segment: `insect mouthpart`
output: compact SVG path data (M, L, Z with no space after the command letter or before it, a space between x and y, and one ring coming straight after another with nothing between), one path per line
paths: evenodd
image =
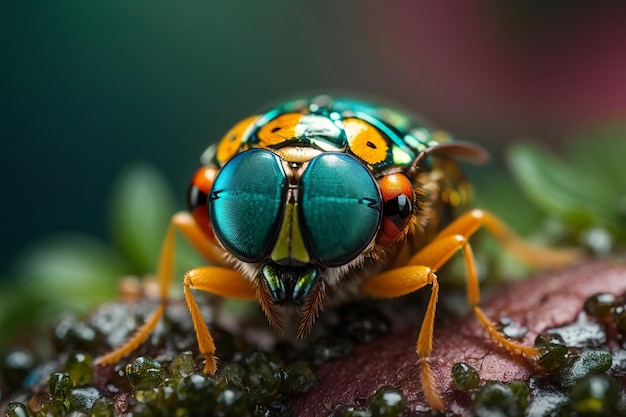
M310 264L302 266L280 265L273 262L267 262L261 269L261 276L265 283L274 303L280 305L286 303L289 299L297 306L302 306L313 287L318 284L321 275L317 267Z

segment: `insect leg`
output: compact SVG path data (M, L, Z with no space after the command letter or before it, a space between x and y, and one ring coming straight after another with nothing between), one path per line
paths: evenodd
M213 356L215 352L215 347L213 339L190 289L193 288L224 297L248 300L254 300L256 296L256 288L237 271L231 268L212 266L208 266L190 270L185 274L184 281L184 291L185 297L192 319L200 351L206 358L204 373L214 373L216 369L215 357Z
M528 265L538 267L553 267L566 265L574 263L582 258L582 250L567 248L556 249L533 245L520 238L495 215L485 210L479 209L474 209L462 215L441 231L433 240L452 235L461 235L468 238L483 225L488 231L495 238L514 256ZM408 262L413 264L420 262L412 260ZM420 252L415 257L419 259Z
M189 243L203 256L208 260L210 264L223 266L227 265L224 256L224 251L217 243L213 235L208 236L206 232L198 225L191 214L186 212L178 212L172 218L172 222L175 226L184 236Z
M468 301L478 319L495 341L511 352L532 356L537 354L537 350L509 340L499 332L478 306L480 298L480 291L474 256L468 238L484 224L502 242L511 244L521 240L514 235L494 216L479 210L474 210L455 221L436 236L434 240L407 261L408 266L396 268L374 276L362 284L363 291L375 297L398 297L417 290L428 284L432 285L431 294L418 339L416 351L421 360L422 372L422 383L426 400L434 409L443 409L443 404L439 391L433 380L428 360L432 352L434 320L438 295L438 283L435 273L443 265L459 250L463 251L466 269ZM523 248L529 246L522 242Z
M402 296L418 290L426 285L431 284L431 294L426 312L421 327L416 347L416 352L421 360L422 374L422 386L427 402L434 408L440 410L444 408L440 393L433 379L428 359L432 352L434 323L439 287L434 269L423 265L416 265L397 268L377 275L363 282L362 287L363 291L375 297L390 298Z
M510 352L520 354L529 357L535 356L539 353L537 349L508 339L500 332L495 327L493 323L483 312L478 305L480 298L480 289L478 276L476 270L475 261L471 247L469 243L465 243L463 250L463 254L466 268L467 290L467 299L473 311L492 339L497 343L502 346Z
M172 216L171 220L162 244L157 271L157 276L159 277L161 302L158 308L149 316L141 327L122 345L116 349L96 359L96 364L104 365L115 363L135 350L149 335L157 325L165 310L173 277L175 234L176 230L180 231L198 251L208 260L217 264L223 264L222 251L219 247L196 223L191 215L183 211Z

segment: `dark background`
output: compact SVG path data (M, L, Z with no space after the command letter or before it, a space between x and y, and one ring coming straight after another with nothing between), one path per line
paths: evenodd
M528 137L557 145L578 129L599 121L626 116L626 9L620 1L493 1L461 0L446 2L385 2L363 1L243 2L79 1L3 2L0 9L0 172L2 196L0 200L0 276L9 276L11 263L21 250L42 236L70 229L106 238L107 201L117 174L131 161L146 160L163 172L184 205L185 188L203 149L220 138L231 125L270 100L312 90L357 90L389 98L419 111L462 138L475 140L496 151L515 138Z

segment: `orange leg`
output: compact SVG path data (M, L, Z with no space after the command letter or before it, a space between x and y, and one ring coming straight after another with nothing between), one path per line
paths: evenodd
M555 267L573 264L582 258L583 252L577 249L559 249L543 247L530 244L519 237L512 231L495 215L485 210L479 209L474 209L464 214L441 231L434 240L444 236L455 235L461 235L468 238L478 229L483 226L503 245L508 252L528 265L538 267ZM414 256L413 260L418 261L420 253Z
M152 315L148 317L144 323L126 343L111 352L97 359L95 363L103 365L115 363L135 350L149 335L154 329L164 313L173 277L174 256L175 248L175 234L176 230L180 231L196 250L212 263L218 265L224 265L223 251L212 239L208 237L196 223L191 215L183 211L172 216L167 232L162 244L157 273L160 281L161 303ZM192 317L201 352L206 353L211 352L211 361L207 360L206 370L214 371L215 367L212 354L215 350L212 341L212 337L203 321L197 305L188 288L193 287L228 297L250 299L251 286L238 272L226 267L215 266L195 269L187 273L185 277L185 295ZM213 278L206 278L209 274ZM212 280L211 284L205 283ZM246 288L244 282L250 288Z
M216 363L214 355L215 351L215 346L209 330L201 314L199 307L190 290L192 288L197 289L228 298L233 298L245 300L254 300L256 297L256 289L254 285L234 269L222 267L207 266L190 270L185 274L184 281L184 291L185 297L192 319L200 351L206 358L204 373L214 373L216 369Z
M467 283L467 299L473 311L490 336L500 345L512 353L522 354L529 357L538 354L537 349L509 340L496 329L492 321L486 317L478 305L480 298L480 291L474 256L468 240L474 232L483 226L508 249L515 255L532 264L549 265L556 265L577 260L579 256L579 252L568 250L553 250L534 247L526 243L516 236L495 216L487 212L479 210L473 210L457 219L439 233L433 241L408 260L405 266L389 270L364 281L362 285L363 291L375 297L398 297L418 290L426 285L431 284L431 294L416 346L416 352L421 359L423 389L428 403L435 409L444 409L439 390L434 383L428 360L432 352L434 320L439 289L436 271L450 259L458 250L462 250L465 262Z

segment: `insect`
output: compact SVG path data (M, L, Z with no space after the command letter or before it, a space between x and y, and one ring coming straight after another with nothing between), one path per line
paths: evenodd
M223 297L258 301L270 324L281 333L284 309L295 310L299 317L298 334L303 337L309 333L324 304L356 294L387 298L399 297L429 286L431 294L416 346L426 400L436 410L444 407L438 387L433 383L429 361L432 352L434 319L439 290L437 271L457 252L462 252L466 268L468 304L493 340L510 352L532 357L538 350L505 338L479 308L479 283L469 238L482 226L514 254L531 264L550 265L572 262L576 257L575 251L536 249L515 236L497 217L487 211L475 209L462 214L457 213L470 201L471 188L454 159L465 158L478 163L485 161L488 154L477 145L453 140L446 132L431 129L421 121L401 111L356 100L321 96L292 100L240 121L216 144L206 150L201 159L202 167L196 172L188 192L189 211L175 214L165 237L157 273L161 283L162 303L128 342L98 360L102 364L115 363L138 347L148 336L164 313L172 275L175 230L179 231L211 264L190 270L184 275L184 292L201 352L206 358L205 373L216 372L215 344L191 290L200 290Z

